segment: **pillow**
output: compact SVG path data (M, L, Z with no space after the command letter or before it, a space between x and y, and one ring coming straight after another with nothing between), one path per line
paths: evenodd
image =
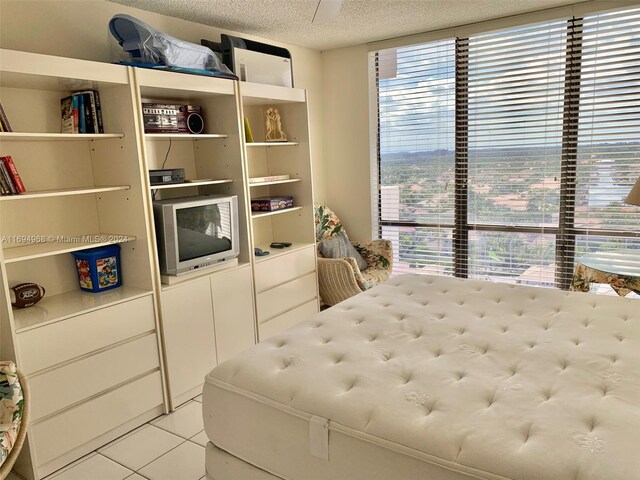
M366 262L356 249L353 247L344 231L340 231L332 237L326 238L319 243L318 247L321 254L326 258L344 258L351 257L355 259L360 271L364 271L368 266Z

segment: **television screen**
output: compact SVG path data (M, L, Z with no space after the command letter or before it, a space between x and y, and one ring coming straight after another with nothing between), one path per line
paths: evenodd
M181 262L222 252L232 250L232 228L231 203L225 202L216 204L182 208L176 210L179 261Z

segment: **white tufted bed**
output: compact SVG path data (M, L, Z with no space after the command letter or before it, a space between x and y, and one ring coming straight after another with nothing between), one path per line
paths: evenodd
M207 446L207 473L210 480L345 480L460 480L464 479L519 480L640 480L640 301L442 277L408 275L397 277L295 326L218 366L206 378L203 401L205 430L212 443Z

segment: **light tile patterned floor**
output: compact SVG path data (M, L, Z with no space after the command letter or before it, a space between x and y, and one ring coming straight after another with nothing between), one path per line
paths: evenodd
M47 477L46 480L199 480L205 478L205 446L208 441L203 429L201 405L201 396L177 408L175 412L158 418L97 450L59 471ZM19 478L10 475L9 480Z

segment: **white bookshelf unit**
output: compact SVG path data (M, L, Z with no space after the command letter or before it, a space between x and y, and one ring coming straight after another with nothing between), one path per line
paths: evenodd
M27 189L26 194L0 197L0 271L2 295L0 305L0 342L3 359L13 359L28 377L32 393L32 417L22 460L17 468L26 479L41 478L166 410L158 330L146 190L142 173L135 94L130 78L131 70L121 66L0 49L0 99L14 131L0 134L0 155L11 155ZM72 252L115 243L120 244L122 287L100 293L80 292ZM72 92L92 88L100 92L105 134L60 134L60 100ZM47 288L45 298L29 309L11 309L8 288L22 282L34 282ZM115 372L111 363L115 357L132 363L127 373ZM101 405L100 415L91 415Z
M254 257L254 271L256 287L256 310L258 325L258 337L261 341L297 322L307 314L316 313L319 308L316 273L316 260L311 161L310 157L307 94L306 90L245 82L240 82L241 114L249 120L254 142L244 142L246 167L249 178L289 175L290 179L269 182L249 183L249 198L272 196L292 196L294 207L268 212L251 212L252 249L257 247L270 252L268 256ZM265 142L265 111L266 107L276 107L280 113L283 130L287 136L287 142ZM269 247L272 242L288 242L294 245L281 250Z
M248 205L246 195L246 178L243 162L240 124L237 97L237 81L139 69L134 69L139 98L142 102L197 105L201 106L206 129L202 134L145 133L143 148L146 169L184 168L187 182L178 184L148 185L149 201L211 194L234 195L238 197L240 251L239 262L220 269L204 270L172 278L172 285L162 285L159 293L168 386L171 409L201 393L204 377L216 364L229 356L254 344L256 340L253 286L249 241ZM157 268L155 274L159 284L163 281ZM222 295L225 284L230 291Z
M16 468L26 480L38 480L200 393L204 375L218 363L318 311L312 181L306 90L138 68L0 49L0 99L14 132L0 132L0 155L11 155L27 189L23 195L0 196L0 358L14 361L28 375L32 396L32 415L26 442ZM240 254L236 261L167 280L160 275L152 201L209 194L238 196ZM120 247L122 287L98 293L81 292L72 252L118 243ZM142 105L143 101L202 105L206 131L198 135L144 133ZM88 89L99 90L105 134L61 134L60 100L74 92ZM33 307L18 310L11 307L10 288L26 281L44 286L47 295ZM277 143L264 142L264 108L278 107L289 142ZM271 212L251 212L251 197L292 195L294 208ZM151 186L148 169L185 168L186 183ZM249 118L256 143L245 143L244 116ZM286 175L290 178L250 183L251 178ZM282 251L268 246L275 241L293 243ZM264 258L253 255L256 246L272 253Z

